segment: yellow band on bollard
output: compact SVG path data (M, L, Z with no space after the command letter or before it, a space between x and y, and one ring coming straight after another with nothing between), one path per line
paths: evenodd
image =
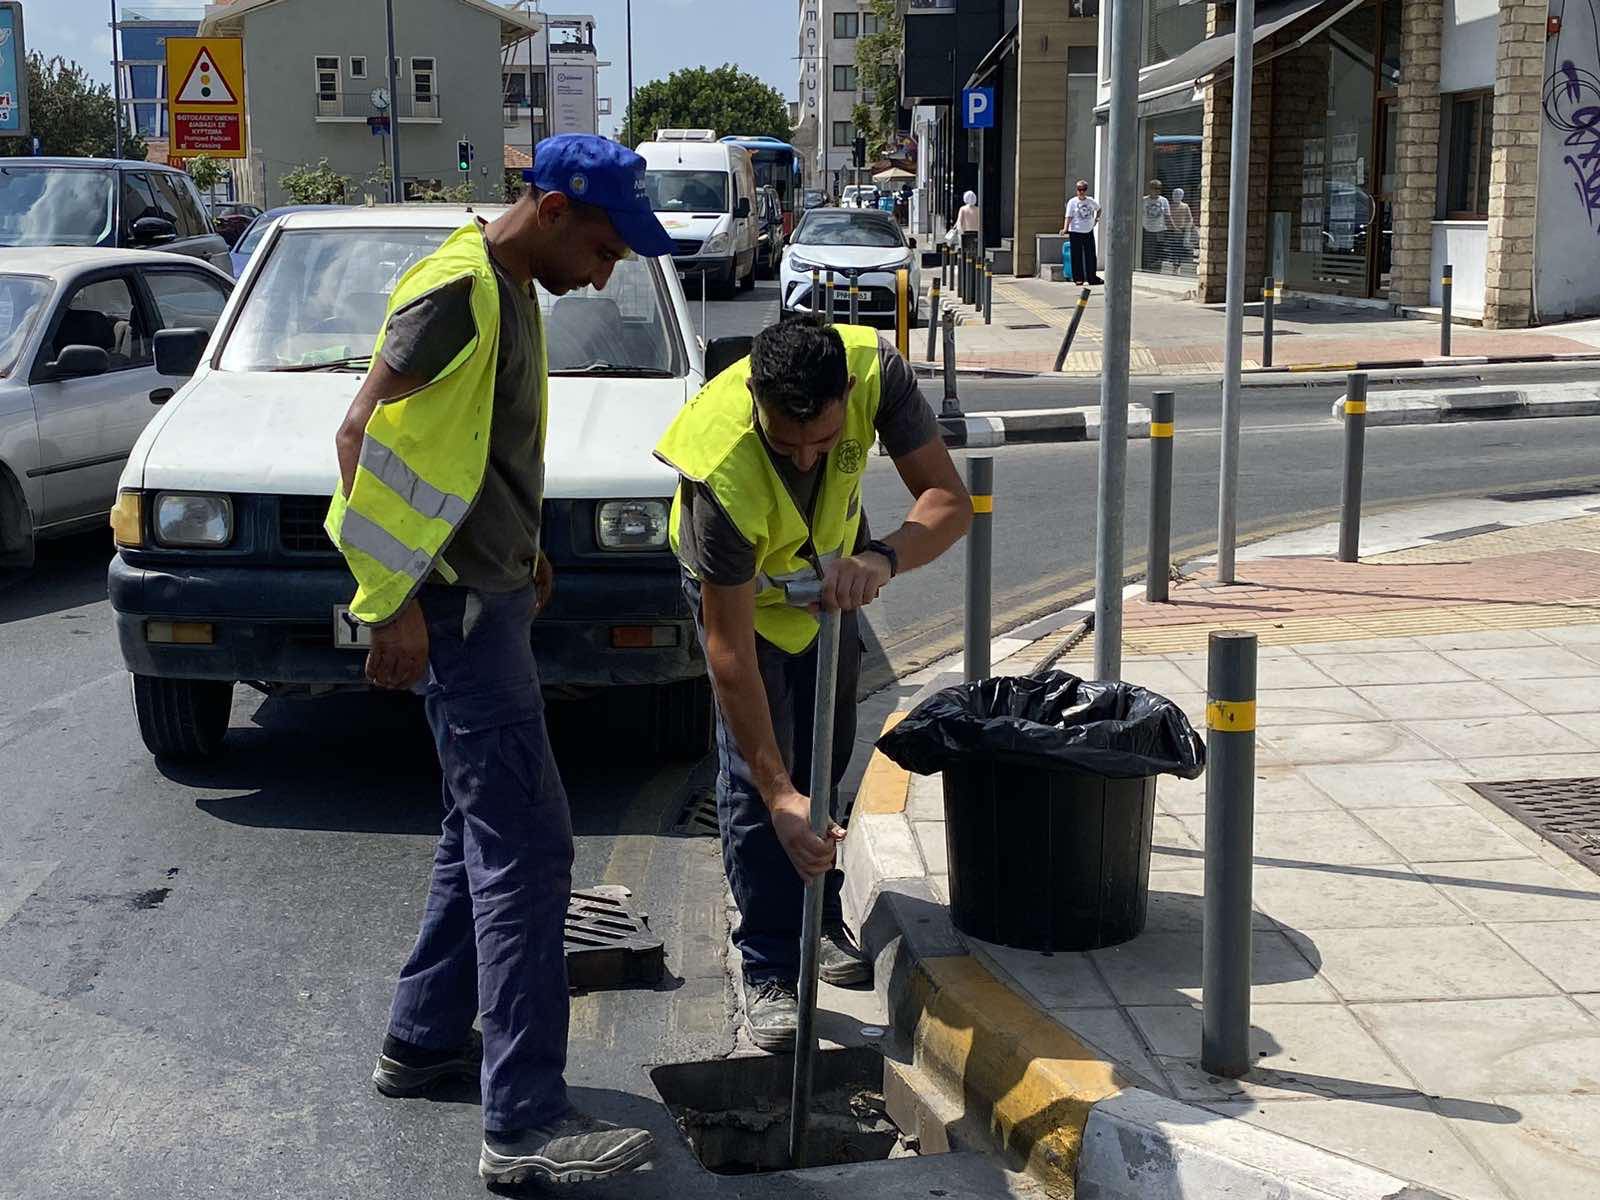
M1444 286L1453 286L1453 277L1449 276L1443 276L1440 283Z
M1174 422L1157 422L1151 421L1149 428L1149 438L1172 438L1174 434Z
M994 500L992 494L973 494L971 498L973 512L977 514L989 514L993 513Z
M1367 411L1367 401L1352 401L1346 400L1344 407L1344 413L1347 415L1354 415L1365 414Z
M1086 308L1089 300L1085 297L1080 297L1076 305L1080 308Z
M1276 295L1274 289L1263 289L1263 295L1264 299L1275 299Z
M1207 709L1207 729L1224 732L1253 732L1256 727L1256 701L1238 701L1208 700Z

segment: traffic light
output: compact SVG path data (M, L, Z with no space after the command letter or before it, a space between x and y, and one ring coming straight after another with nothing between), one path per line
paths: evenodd
M867 141L865 137L858 135L853 142L854 160L854 167L863 169L867 164Z
M458 155L458 170L464 174L469 174L471 169L472 153L471 143L464 139L457 142Z

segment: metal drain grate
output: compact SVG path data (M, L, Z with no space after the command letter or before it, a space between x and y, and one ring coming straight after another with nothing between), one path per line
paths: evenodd
M673 829L675 835L687 837L719 837L719 831L715 790L690 789Z
M569 986L573 991L621 987L630 984L652 986L660 982L664 973L664 943L649 930L648 917L631 906L629 888L616 885L600 885L571 893L565 921L564 946Z
M1600 875L1600 776L1570 779L1505 781L1470 785L1478 793L1564 851L1583 865Z

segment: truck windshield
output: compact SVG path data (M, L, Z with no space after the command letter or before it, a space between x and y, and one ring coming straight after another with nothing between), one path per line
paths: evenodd
M0 275L0 377L9 376L34 323L44 308L52 290L48 281L37 276Z
M452 231L444 228L331 228L287 230L264 250L268 257L244 301L221 353L220 370L239 372L326 368L364 371L385 317L389 294L406 270L437 248ZM618 262L604 292L583 288L558 298L539 291L551 374L681 375L680 356L660 278L651 260L626 259Z
M115 190L113 172L108 170L15 166L0 167L0 246L96 246L107 240L113 231Z
M648 170L646 178L647 186L654 210L660 212L705 212L724 213L730 211L727 173L713 170L703 171L677 170Z

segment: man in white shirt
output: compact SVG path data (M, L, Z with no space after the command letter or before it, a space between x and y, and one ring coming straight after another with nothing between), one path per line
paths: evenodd
M1157 178L1148 181L1147 193L1141 201L1143 235L1141 243L1141 266L1143 270L1161 272L1166 255L1167 235L1172 226L1170 204L1163 192L1163 182Z
M1075 188L1075 194L1067 203L1062 233L1068 236L1068 244L1064 248L1063 265L1074 284L1102 285L1104 281L1098 276L1096 256L1095 228L1100 217L1101 207L1089 194L1087 181L1079 180Z

